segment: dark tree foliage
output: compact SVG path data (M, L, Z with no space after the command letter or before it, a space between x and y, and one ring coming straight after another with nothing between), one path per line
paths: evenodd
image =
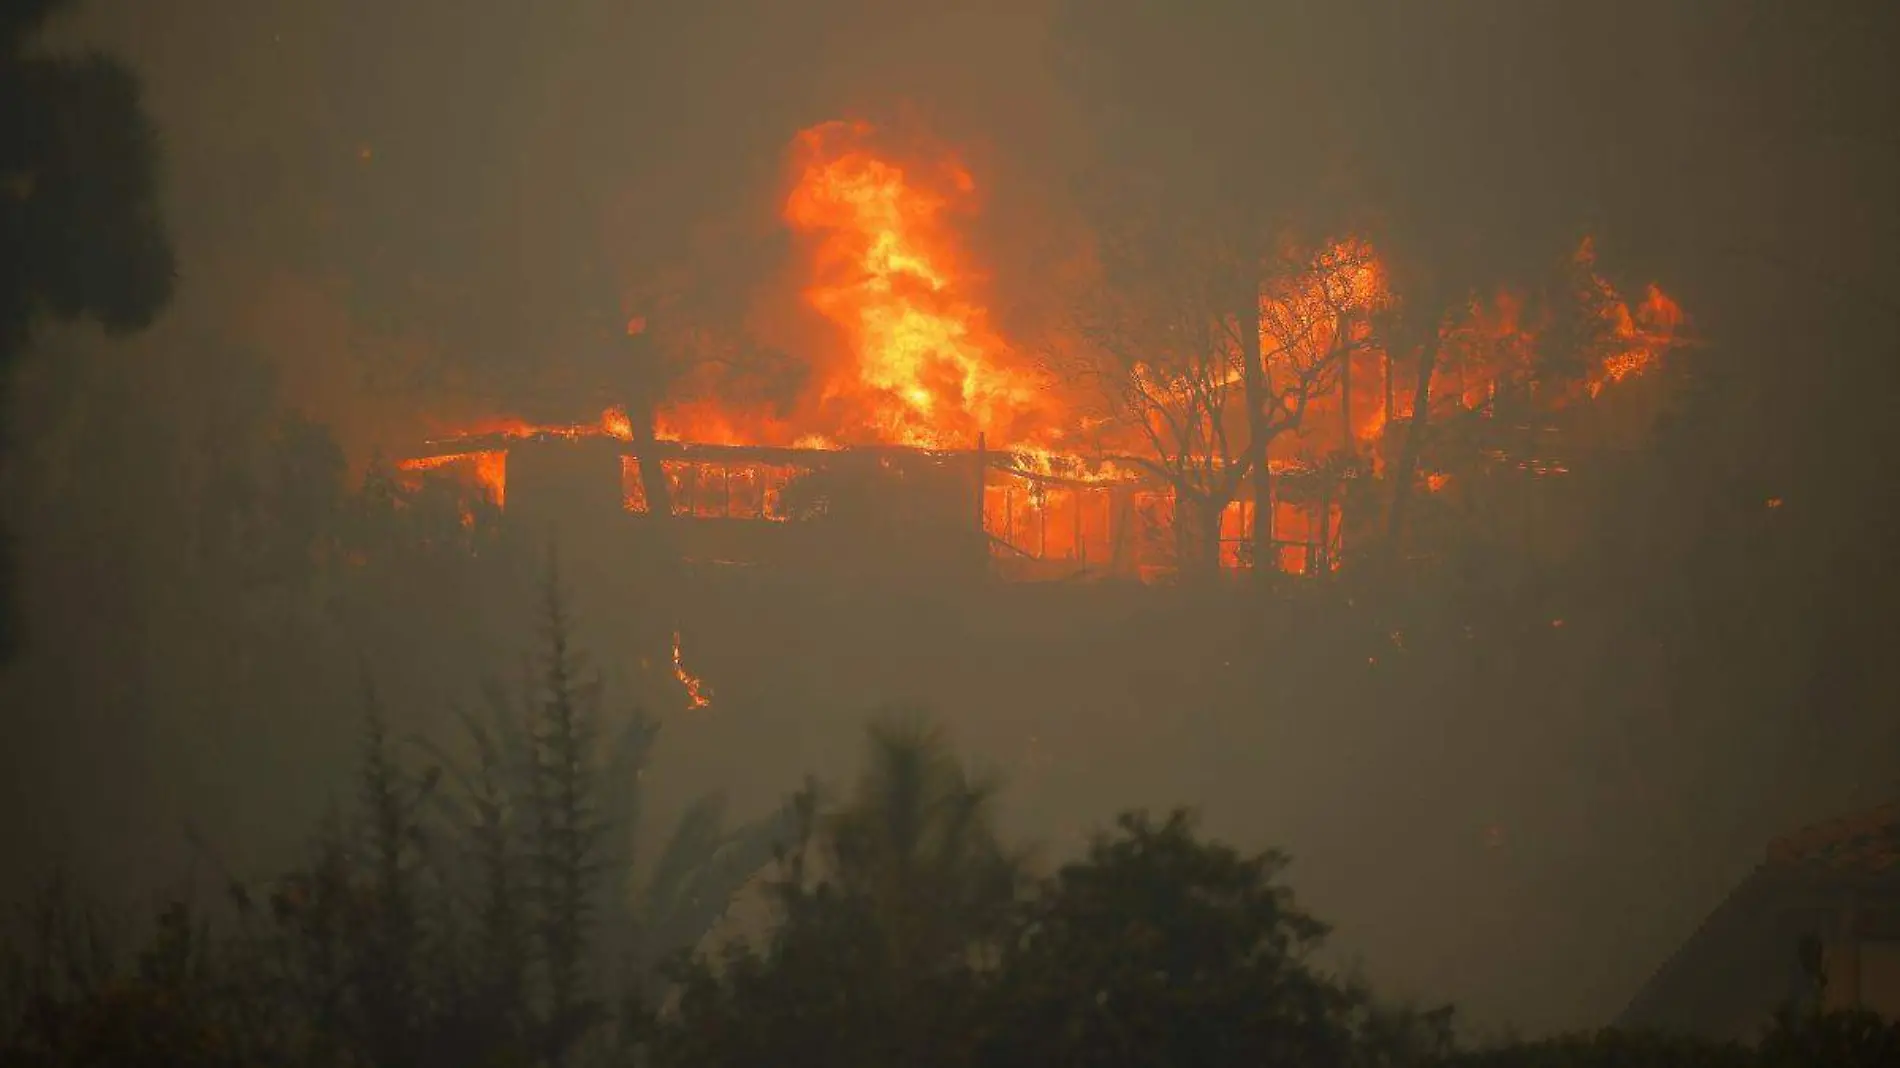
M370 702L355 813L325 821L307 863L276 881L262 906L234 882L226 932L214 934L209 911L182 899L160 908L141 951L121 966L110 925L59 882L50 885L0 964L0 1062L8 1065L329 1066L537 1065L760 1066L1269 1065L1327 1068L1870 1068L1897 1063L1900 1025L1865 1013L1784 1012L1752 1047L1649 1034L1606 1032L1457 1050L1448 1008L1422 1012L1378 1003L1365 988L1326 973L1311 958L1327 928L1291 900L1278 853L1246 854L1198 835L1188 814L1126 814L1081 857L1038 881L990 829L988 786L969 777L934 733L911 724L883 722L872 730L869 767L855 790L829 805L810 783L787 807L777 868L764 885L772 922L723 948L697 947L708 928L665 934L672 962L617 993L579 943L612 942L617 908L598 873L620 865L611 849L576 849L560 820L535 812L564 787L542 767L552 690L533 716L469 721L479 757L474 771L449 769L460 789L437 791L434 770L410 771ZM659 860L645 901L690 897L681 842L724 842L697 809ZM610 797L592 771L573 772L575 796ZM552 884L599 896L591 914ZM718 850L698 850L701 870L719 871Z
M1900 1023L1863 1011L1815 1012L1790 1010L1780 1013L1757 1044L1749 1046L1661 1034L1608 1031L1511 1044L1450 1055L1441 1062L1445 1068L1822 1068L1862 1068L1900 1063Z
M655 1065L773 1065L846 1066L902 1063L924 1066L972 1064L967 1039L975 997L975 976L967 966L953 965L927 971L902 972L894 965L891 935L863 897L823 884L812 890L777 894L785 918L763 949L736 948L712 960L692 962L677 971L678 993L675 1009L654 1022L649 1040Z
M883 1064L949 1065L971 1063L970 1031L977 1005L980 960L996 951L1012 929L1010 908L1022 877L1022 860L1001 845L991 821L992 787L970 776L936 735L912 716L890 716L870 729L867 766L855 790L834 808L823 808L816 786L808 786L790 805L798 829L767 889L778 920L762 945L739 942L712 956L678 961L671 971L678 985L677 1008L653 1021L652 1051L662 1065Z
M156 134L142 107L137 79L124 65L104 55L52 56L32 50L35 34L66 4L65 0L11 0L0 15L0 396L38 321L92 319L114 334L144 329L170 299L174 280L173 253L160 216L159 148ZM0 657L11 641L12 586L8 561L0 556ZM0 426L0 465L8 460L7 428ZM6 533L0 530L0 554L6 551Z
M597 776L590 760L597 736L595 684L579 674L585 668L571 647L571 627L551 563L545 619L545 648L541 696L527 724L531 750L529 781L533 831L529 856L530 885L541 916L538 931L547 992L546 1017L542 1027L542 1055L552 1064L565 1063L567 1050L597 1019L603 1007L586 995L588 946L598 924L597 877L603 868L602 841L606 827L599 813Z
M644 715L606 715L573 644L567 608L551 579L540 669L519 696L496 686L490 716L464 715L469 743L461 753L423 743L424 763L389 733L380 700L368 690L354 804L338 810L318 829L307 861L257 890L233 879L223 914L183 899L160 910L144 951L128 961L98 912L55 883L0 955L0 1064L499 1066L627 1063L650 1018L660 959L691 951L724 915L742 885L766 865L790 824L781 818L729 829L716 796L691 805L655 855L643 887L633 884L642 772L658 730Z
M1327 932L1324 925L1299 909L1275 879L1285 860L1276 854L1248 856L1196 836L1187 813L1177 811L1159 823L1142 813L1121 816L1116 834L1099 836L1084 860L1066 865L1024 910L1018 937L1006 948L990 996L993 1016L985 1027L983 1063L1002 1066L1083 1063L1102 1066L1171 1064L1214 1065L1299 1064L1319 1068L1350 1063L1352 992L1313 969L1304 957Z
M932 794L917 768L936 760L926 737L874 733L872 780L887 784L825 817L813 792L802 796L807 832L784 859L772 888L778 921L762 944L740 944L675 969L679 999L653 1023L651 1050L656 1065L1058 1064L1329 1065L1421 1063L1447 1046L1447 1013L1421 1015L1374 1007L1363 991L1325 975L1305 959L1326 929L1296 907L1275 878L1283 862L1277 854L1248 856L1198 837L1184 812L1158 822L1143 814L1126 815L1086 855L1041 883L996 878L991 845L972 853L863 848L861 836L871 827L887 842L945 841L960 823L963 805L918 803Z
M1900 1021L1885 1019L1869 1011L1849 1011L1818 1014L1789 1011L1781 1014L1759 1045L1760 1063L1766 1068L1793 1068L1804 1065L1827 1065L1833 1068L1863 1068L1900 1063Z
M1762 1063L1751 1050L1744 1047L1670 1036L1604 1032L1596 1034L1560 1037L1462 1053L1445 1060L1446 1068L1647 1068L1744 1068Z

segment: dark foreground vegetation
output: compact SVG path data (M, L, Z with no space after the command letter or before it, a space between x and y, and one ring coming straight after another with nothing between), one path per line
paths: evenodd
M862 778L842 792L808 781L770 819L728 829L716 796L692 805L650 856L640 852L642 778L659 731L640 711L616 715L575 650L560 596L549 595L536 677L516 691L494 686L486 712L464 715L465 742L455 750L389 736L373 689L366 689L357 797L318 828L305 863L260 887L221 874L215 902L185 892L165 902L130 946L89 897L54 879L20 920L5 957L0 1065L710 1065L1867 1066L1900 1064L1900 1027L1863 1014L1784 1013L1754 1049L1616 1032L1461 1049L1451 1008L1390 1005L1318 957L1328 926L1299 907L1282 878L1287 857L1244 853L1199 835L1191 814L1125 812L1078 857L1040 875L1036 856L1003 840L992 817L996 785L968 771L917 715L888 712L873 724Z

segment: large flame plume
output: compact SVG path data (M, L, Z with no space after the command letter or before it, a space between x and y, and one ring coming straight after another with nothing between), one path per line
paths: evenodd
M1008 344L991 326L945 217L956 200L974 193L974 179L952 160L910 169L879 157L868 146L874 132L864 123L829 123L803 132L795 142L800 174L783 208L783 218L795 230L814 239L812 282L804 293L811 306L837 327L850 350L845 372L822 384L824 402L842 405L856 417L846 440L867 435L876 442L933 447L968 447L979 433L1011 437L1043 408L1038 378L1014 360Z

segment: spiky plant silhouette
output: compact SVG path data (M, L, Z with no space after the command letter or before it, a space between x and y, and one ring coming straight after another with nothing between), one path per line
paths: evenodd
M638 709L608 715L599 678L578 650L558 572L549 562L539 645L519 688L489 683L481 712L458 711L466 745L456 753L423 738L396 745L381 698L366 680L354 803L333 808L318 828L304 862L272 882L262 896L227 874L230 930L212 938L205 910L178 903L158 913L145 953L129 961L118 956L100 915L59 882L49 885L0 971L0 1064L238 1064L435 1066L625 1064L637 1039L646 1020L662 992L661 963L699 945L749 878L768 866L790 823L785 813L739 828L728 827L723 798L709 794L688 806L648 859L641 854L646 774L659 734L657 723Z

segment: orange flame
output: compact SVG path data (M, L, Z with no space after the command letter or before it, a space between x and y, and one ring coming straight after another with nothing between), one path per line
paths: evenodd
M607 436L624 441L631 441L633 437L631 420L624 408L614 407L604 412L600 424L601 431Z
M689 710L698 711L706 708L710 705L711 694L702 679L688 671L683 664L681 652L681 636L679 630L674 630L672 642L672 668L675 676L685 690L688 700Z
M496 507L505 507L507 453L504 449L403 460L398 466L399 470L407 472L422 472L434 470L445 470L465 472Z
M624 441L632 440L632 423L623 408L616 407L605 410L596 422L573 424L535 424L512 418L497 418L469 425L461 431L461 436L496 436L517 440L538 437L556 437L576 440L589 437L609 437ZM407 459L398 464L399 470L414 472L443 469L454 470L466 468L468 474L497 507L506 507L507 452L504 448Z
M1647 286L1644 300L1632 308L1608 281L1597 272L1594 241L1586 236L1577 250L1574 262L1586 275L1592 295L1597 304L1596 312L1608 328L1610 348L1587 383L1589 396L1597 397L1605 387L1646 373L1675 342L1683 317L1680 307L1655 284Z
M967 446L979 431L1005 439L1043 402L1034 377L1010 365L1008 345L988 325L988 310L972 294L953 242L940 217L955 199L972 194L975 182L952 162L936 183L872 154L863 144L873 132L866 124L828 123L803 132L796 143L804 166L782 212L788 224L819 242L807 302L843 331L853 355L850 374L825 383L823 401L846 401L881 441L922 446Z
M748 419L738 413L730 412L714 401L702 401L673 405L656 415L655 437L662 441L689 441L701 444L728 445L758 444L761 438L778 438L784 435L767 426L764 419Z

